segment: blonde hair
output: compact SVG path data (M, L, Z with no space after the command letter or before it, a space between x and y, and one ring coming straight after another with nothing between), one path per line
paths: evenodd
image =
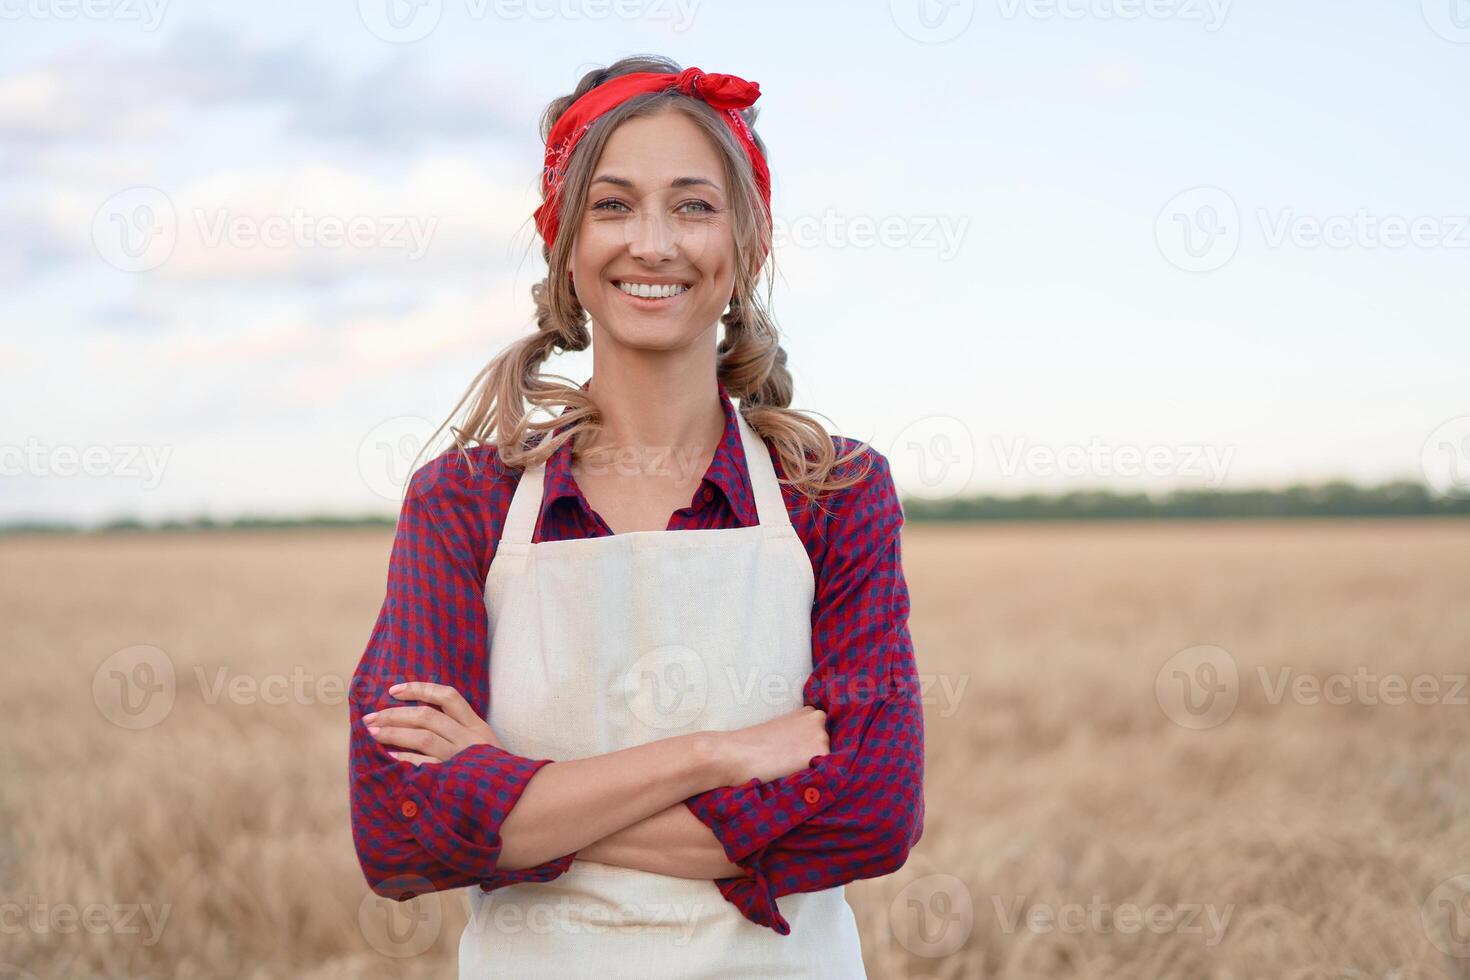
M585 351L592 342L588 315L579 303L568 273L578 222L565 219L582 212L596 163L612 132L626 120L671 111L682 111L702 129L721 155L731 192L736 255L735 297L721 318L725 332L717 347L717 375L751 427L774 447L787 478L808 499L861 482L871 464L839 474L838 467L866 456L866 442L839 457L833 438L819 422L790 406L794 386L776 328L756 289L772 234L747 155L722 118L705 102L671 88L630 98L599 117L578 143L568 163L562 192L561 229L553 246L541 244L549 275L531 288L536 307L537 331L508 345L475 376L449 417L474 396L460 426L450 426L455 444L473 470L468 450L473 443L496 445L502 465L516 470L545 461L570 438L575 459L602 422L599 410L589 393L562 376L541 374L540 367L555 351ZM632 72L681 72L679 64L660 56L633 56L584 74L573 93L553 100L539 121L543 143L559 116L586 92L610 79ZM754 134L756 107L741 112ZM538 422L529 416L538 407L555 416ZM768 303L772 278L767 274L766 297ZM764 155L765 143L756 135L756 144Z

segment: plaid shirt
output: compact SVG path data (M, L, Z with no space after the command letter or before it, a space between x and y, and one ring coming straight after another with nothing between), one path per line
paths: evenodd
M789 486L781 486L791 520L810 557L816 582L812 613L812 672L803 689L803 702L826 711L830 752L785 778L710 789L684 801L748 875L715 880L721 894L752 922L790 934L776 897L825 889L897 871L923 832L923 719L916 665L908 629L909 599L901 566L900 533L904 517L885 457L869 447L865 480L811 505ZM520 473L502 468L493 446L470 449L477 470L472 473L457 450L447 451L415 471L401 509L389 564L385 600L352 682L350 756L352 834L362 868L372 891L404 901L421 892L479 884L486 891L514 882L547 882L566 871L576 852L521 870L499 870L500 827L533 775L551 759L528 759L489 745L473 745L442 764L417 766L395 760L364 730L363 714L400 704L386 689L401 681L424 680L455 687L482 718L488 711L489 626L484 584ZM718 387L726 421L724 435L690 505L673 513L668 529L730 528L759 523L734 406L721 383ZM545 498L534 542L611 535L574 482L569 441L547 461ZM856 442L835 435L836 450L847 452ZM786 475L773 452L778 478Z

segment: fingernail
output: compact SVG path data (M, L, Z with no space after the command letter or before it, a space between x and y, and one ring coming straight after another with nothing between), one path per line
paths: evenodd
M395 694L402 690L407 686L401 683L392 686L388 689L390 694Z
M378 715L376 712L364 716L363 721L366 723L370 724L377 719Z
M380 729L379 727L369 726L367 730L370 734L375 736L379 733Z

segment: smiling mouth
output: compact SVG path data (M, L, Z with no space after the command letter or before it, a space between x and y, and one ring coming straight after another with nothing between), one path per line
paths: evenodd
M692 287L686 284L663 284L657 285L630 283L614 280L613 285L622 295L638 304L652 306L670 302L689 292Z

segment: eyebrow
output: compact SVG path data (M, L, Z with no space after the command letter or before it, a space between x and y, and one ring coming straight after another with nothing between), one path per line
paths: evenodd
M708 186L717 191L721 191L719 185L705 178L687 176L676 178L670 182L669 187L677 189L692 186L703 185ZM609 174L600 174L591 183L608 183L630 189L635 187L634 182L626 178Z

